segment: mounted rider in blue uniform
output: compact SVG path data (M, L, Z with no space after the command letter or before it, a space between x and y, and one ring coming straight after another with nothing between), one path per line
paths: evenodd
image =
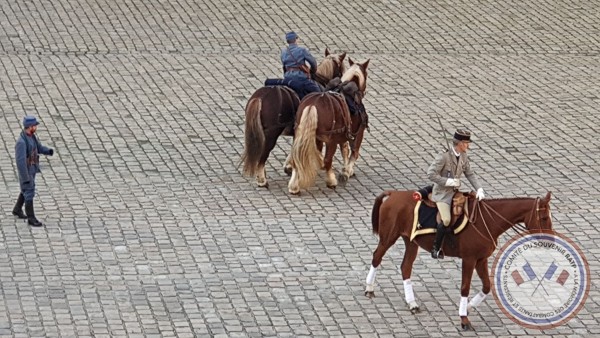
M292 84L291 87L298 93L300 100L306 95L313 92L321 92L321 89L317 83L311 79L311 73L316 73L317 65L315 58L310 53L307 48L297 45L298 35L294 32L288 32L286 35L287 47L282 49L281 54L281 59L283 66L285 81ZM307 62L310 66L310 69L306 64Z

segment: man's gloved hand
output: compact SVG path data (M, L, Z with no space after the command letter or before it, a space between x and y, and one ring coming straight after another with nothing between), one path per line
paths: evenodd
M53 156L54 152L54 149L50 148L49 151L49 156Z
M476 196L477 200L481 201L484 197L485 198L484 192L482 188L479 188L477 191Z
M460 185L460 180L458 179L448 178L445 185L448 187L459 187Z

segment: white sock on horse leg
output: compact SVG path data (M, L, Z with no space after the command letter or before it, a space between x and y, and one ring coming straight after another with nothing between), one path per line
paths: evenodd
M477 295L473 297L469 303L470 306L472 307L476 307L478 306L484 301L487 296L487 294L484 294L481 290Z
M467 316L468 297L461 297L459 309L459 316Z
M366 282L367 285L371 285L374 283L376 275L376 268L372 266L371 267L367 277Z
M410 279L407 279L403 281L404 286L405 296L406 302L410 304L410 303L415 301L415 297L414 295L412 283Z

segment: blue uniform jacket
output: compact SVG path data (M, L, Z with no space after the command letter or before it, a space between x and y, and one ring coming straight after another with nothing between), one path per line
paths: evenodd
M39 163L39 154L51 155L51 151L50 148L43 146L34 135L32 136L27 135L25 132L21 132L21 136L17 139L15 147L15 155L18 174L20 183L31 182L35 177L36 173L40 172Z
M286 76L291 75L300 75L306 77L305 73L304 73L299 70L295 70L287 71L290 67L298 67L302 65L306 62L310 63L311 72L315 72L317 68L317 64L315 59L310 53L307 48L299 46L296 44L289 44L289 48L283 48L281 54L281 60L285 70L286 70Z

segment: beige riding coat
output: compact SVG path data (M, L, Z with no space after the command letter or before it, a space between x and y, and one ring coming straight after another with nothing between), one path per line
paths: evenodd
M471 167L466 153L461 153L457 160L453 150L451 148L450 150L437 156L434 162L429 167L427 173L429 178L434 184L432 194L432 200L436 202L444 202L450 205L454 192L454 187L448 187L445 185L448 178L456 178L460 179L463 174L477 191L481 187Z

